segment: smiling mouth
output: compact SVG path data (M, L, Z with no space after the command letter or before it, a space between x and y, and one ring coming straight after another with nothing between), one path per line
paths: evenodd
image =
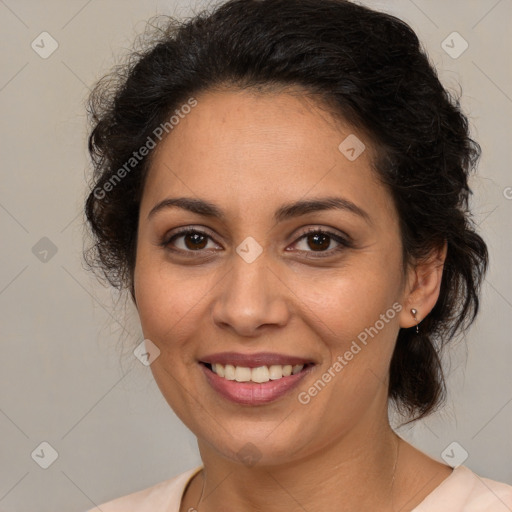
M239 382L265 383L271 381L277 381L289 376L298 374L303 371L308 367L313 366L313 363L290 365L276 365L252 367L237 366L229 364L224 365L219 363L210 363L202 362L209 370L225 380Z

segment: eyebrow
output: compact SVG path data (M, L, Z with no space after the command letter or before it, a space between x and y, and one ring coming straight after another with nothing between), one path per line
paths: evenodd
M308 214L309 213L336 209L349 212L360 217L371 225L371 219L368 213L351 201L340 197L325 197L306 200L301 200L281 206L274 214L274 220L278 222ZM202 216L216 218L221 220L225 220L226 216L224 212L214 204L206 200L183 197L177 198L167 198L156 204L149 213L147 218L149 219L159 212L169 208L180 208Z

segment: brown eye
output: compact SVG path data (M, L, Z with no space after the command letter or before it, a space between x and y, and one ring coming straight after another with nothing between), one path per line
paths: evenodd
M331 240L330 236L324 233L314 233L307 236L307 243L309 248L315 251L322 251L328 249L330 244Z
M173 251L180 251L183 253L199 252L203 250L206 252L211 249L219 249L219 247L213 240L211 236L204 232L192 229L185 229L163 240L162 241L161 245L166 248Z
M196 232L192 232L184 235L184 242L186 247L191 250L195 250L202 249L206 247L208 241L208 237L203 234Z
M298 238L294 244L296 250L312 258L315 253L315 257L330 256L342 251L345 249L353 247L353 243L351 242L350 238L346 238L338 234L320 229L314 229L308 231Z

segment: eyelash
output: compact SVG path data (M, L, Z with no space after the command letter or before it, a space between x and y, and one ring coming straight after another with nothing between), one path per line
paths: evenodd
M346 238L340 235L324 229L316 228L309 228L296 239L294 243L295 244L311 235L318 234L325 235L336 242L339 245L333 249L329 249L325 251L298 251L302 252L314 254L314 256L306 256L309 258L321 258L331 256L347 248L355 247L348 235ZM207 251L207 249L190 250L176 249L171 247L171 243L180 237L190 234L199 234L207 237L216 243L214 239L207 232L196 229L187 227L179 229L171 235L173 236L164 237L160 245L164 248L175 253L179 253L188 257L194 257L195 253Z

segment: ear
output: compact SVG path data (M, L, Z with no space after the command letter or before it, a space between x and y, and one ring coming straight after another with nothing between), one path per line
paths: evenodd
M407 272L403 301L403 308L400 314L399 323L400 327L407 328L413 327L422 321L430 312L434 307L438 299L441 285L443 270L447 252L447 244L445 241L442 246L432 251L428 257L410 266ZM416 309L416 320L411 312L411 309Z

